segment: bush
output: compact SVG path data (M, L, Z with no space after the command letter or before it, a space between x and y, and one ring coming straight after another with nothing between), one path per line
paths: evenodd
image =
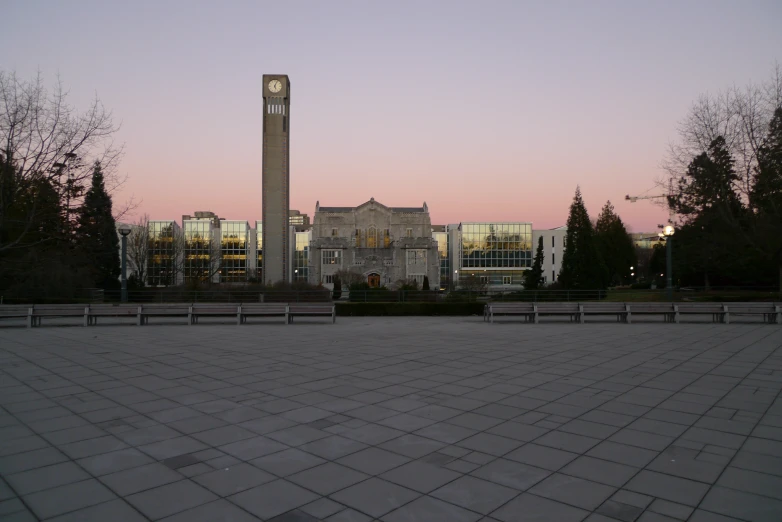
M374 302L365 303L336 303L336 312L338 316L456 316L483 315L484 303L468 302L436 303L420 302L411 303Z
M335 300L340 300L342 293L342 288L341 281L339 275L335 275L333 279L333 289L332 298Z

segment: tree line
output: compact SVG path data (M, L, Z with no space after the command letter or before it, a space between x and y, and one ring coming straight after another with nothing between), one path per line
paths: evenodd
M562 260L557 282L547 286L553 289L598 289L631 283L634 279L633 271L637 264L636 249L624 223L609 200L604 206L596 222L591 221L583 200L580 187L577 187L569 212ZM524 285L526 289L539 289L544 287L543 266L545 253L542 235L538 240L532 267L524 275Z
M125 181L116 171L122 150L113 146L112 138L117 130L111 115L97 98L81 113L67 103L67 94L59 82L52 91L46 89L40 76L28 81L19 79L15 74L0 71L0 296L34 299L50 296L73 297L81 288L118 288L120 270L119 243L114 216L128 210L115 208L110 193Z
M681 284L708 287L712 285L777 286L782 290L782 70L778 65L769 79L761 83L752 83L743 88L735 87L713 95L703 95L695 102L679 128L679 140L670 147L665 163L673 188L667 203L677 214L677 229L673 244L674 279Z

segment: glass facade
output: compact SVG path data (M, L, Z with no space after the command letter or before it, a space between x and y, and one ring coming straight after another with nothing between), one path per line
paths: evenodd
M461 223L461 240L460 251L461 273L479 276L482 280L490 285L522 284L522 276L525 270L531 267L533 258L532 246L532 223Z
M220 278L221 282L246 282L248 277L248 244L249 224L245 221L220 221L221 246L220 257L221 257Z
M309 262L310 240L310 232L296 232L294 259L294 273L293 275L294 281L298 281L307 282L309 277Z
M183 273L185 283L198 281L207 282L211 280L218 267L219 257L217 249L213 247L212 228L212 219L188 219L183 222L184 242L184 254Z
M448 236L448 232L444 231L440 232L433 232L433 239L437 241L438 245L438 253L440 265L440 289L445 290L449 288L450 276L450 266L448 252L449 243Z
M262 221L256 221L256 273L255 277L260 281L263 282L263 248L262 250L263 242L263 237L262 233L263 229Z
M175 221L149 221L148 226L149 233L147 279L147 284L151 286L167 286L176 285L181 253L181 236L179 227Z

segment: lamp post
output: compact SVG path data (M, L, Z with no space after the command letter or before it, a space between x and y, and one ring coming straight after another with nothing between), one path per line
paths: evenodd
M123 224L118 227L118 230L121 236L121 302L126 303L128 298L127 291L127 277L126 272L127 264L126 260L127 256L127 237L131 232L130 226Z
M669 224L663 228L663 234L666 239L666 277L667 299L672 302L672 237L675 232L673 225Z

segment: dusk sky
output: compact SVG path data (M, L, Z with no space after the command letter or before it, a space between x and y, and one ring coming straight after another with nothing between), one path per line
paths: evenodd
M4 0L0 68L31 79L39 69L50 86L59 73L73 104L84 109L96 93L122 126L116 138L127 150L119 170L130 178L115 198L121 202L133 194L152 219L178 219L197 210L210 210L227 219L261 219L262 74L289 74L291 81L291 207L313 215L316 200L328 206L356 206L372 197L392 207L428 204L433 224L473 221L532 221L536 229L564 225L576 185L580 185L592 218L609 198L632 231L652 231L668 214L649 202L625 203L625 194L653 193L668 142L675 139L677 125L699 94L767 79L782 55L782 1L400 2L290 1L286 2L70 1Z

